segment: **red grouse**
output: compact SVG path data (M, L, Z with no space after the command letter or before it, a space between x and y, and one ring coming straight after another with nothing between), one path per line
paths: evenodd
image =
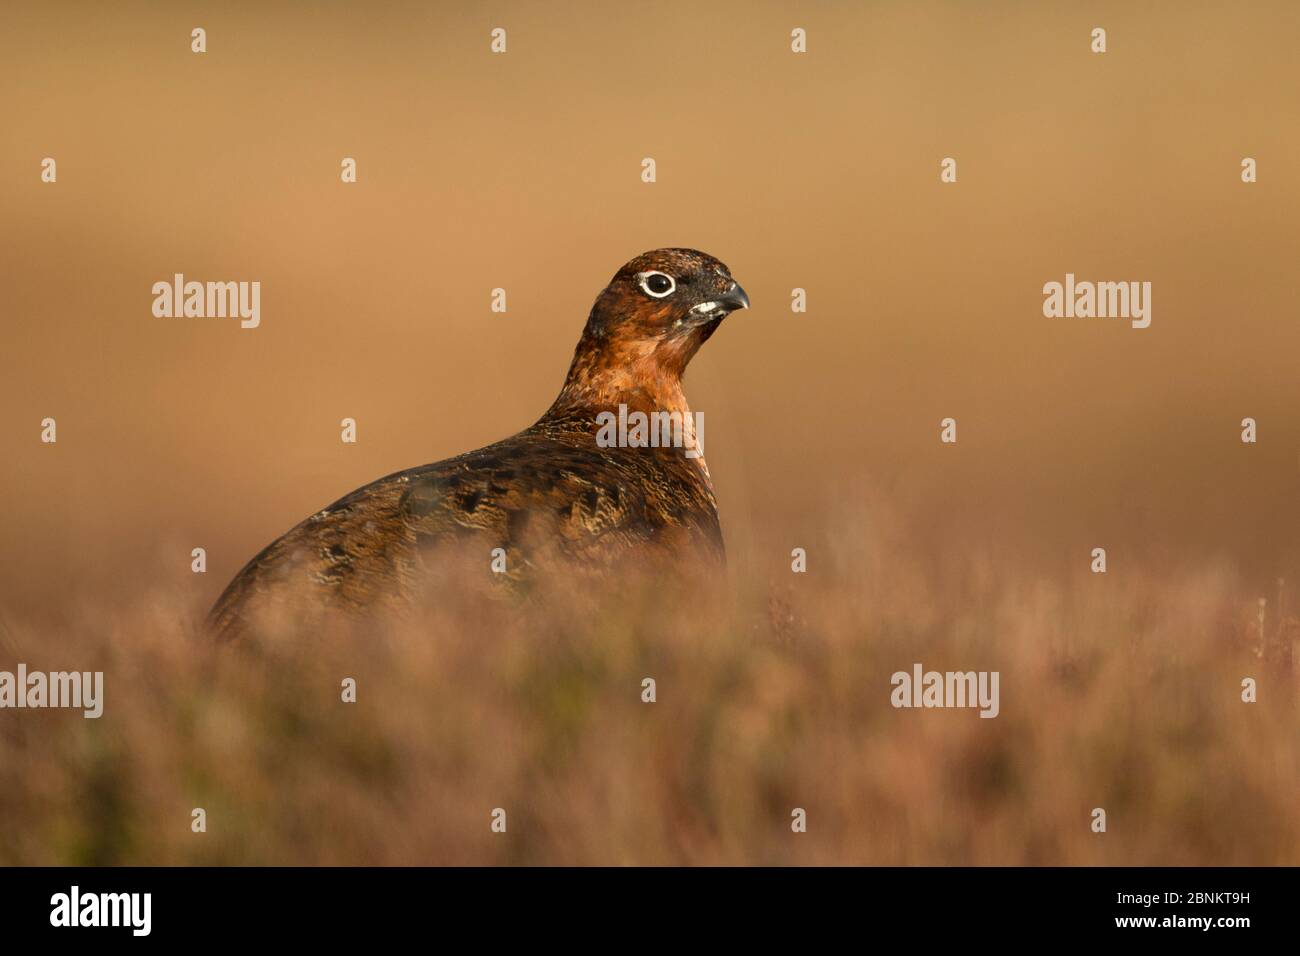
M560 394L539 421L514 436L456 457L392 474L360 488L314 514L262 550L233 579L209 613L215 633L229 637L248 630L258 607L294 590L314 607L359 610L409 603L437 574L437 554L470 555L486 571L494 555L510 579L519 580L544 567L579 573L630 563L639 566L691 556L721 562L724 550L712 483L703 456L691 447L694 421L681 386L687 364L728 313L749 306L748 298L722 262L691 249L660 249L637 256L621 268L595 300ZM655 423L682 422L687 448L632 441L610 443L612 419L623 425L638 412Z

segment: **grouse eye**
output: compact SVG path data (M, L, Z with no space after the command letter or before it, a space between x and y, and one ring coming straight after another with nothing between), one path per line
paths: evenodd
M676 287L675 280L670 276L661 272L649 272L642 275L640 279L640 287L654 298L664 298L673 292Z

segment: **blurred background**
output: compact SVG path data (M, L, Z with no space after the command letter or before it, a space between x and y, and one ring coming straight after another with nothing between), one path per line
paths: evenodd
M791 547L807 547L822 607L908 571L907 603L935 634L983 594L1068 585L1105 546L1110 576L1078 582L1103 615L1113 599L1153 614L1136 582L1214 580L1200 623L1253 621L1255 600L1300 577L1300 339L1294 275L1300 252L1299 6L1275 4L660 2L642 3L5 4L0 14L0 444L0 604L17 648L56 649L163 588L182 621L202 612L249 556L308 514L375 477L478 447L529 425L555 397L593 297L625 260L648 248L685 244L722 258L749 292L754 308L729 318L690 367L686 393L707 419L707 452L737 579L788 582ZM180 271L188 279L261 281L261 328L243 331L233 320L154 318L151 285ZM1151 281L1153 324L1044 318L1042 286L1070 272L1082 280ZM922 859L975 860L960 840ZM208 573L189 574L190 548L207 548ZM958 419L958 445L940 444L939 421ZM358 420L358 444L339 442L341 418ZM1259 444L1240 443L1244 416L1259 421ZM508 30L508 53L489 53L490 30ZM957 159L958 183L940 184L939 162ZM39 442L44 417L58 419L57 445ZM792 28L807 29L808 54L790 53ZM509 313L489 311L492 288L507 289ZM340 183L342 158L357 159L358 183ZM146 620L128 618L113 641L127 643ZM1090 31L1107 29L1108 53L1090 52ZM1240 162L1255 157L1260 181L1243 185ZM807 289L808 313L790 312L793 287ZM974 627L996 649L999 617ZM45 156L57 159L58 183L40 182ZM192 28L207 30L207 53L190 52ZM656 159L658 182L641 182L642 157ZM1279 783L1251 781L1282 802ZM684 851L673 859L736 859Z
M123 587L123 572L208 547L210 596L255 550L319 507L370 478L480 446L530 424L555 396L593 297L626 258L661 245L693 245L724 259L753 296L754 309L730 319L689 370L687 393L708 422L708 451L727 530L758 524L776 540L808 541L823 500L878 485L926 520L917 548L998 548L1010 559L1075 565L1093 546L1107 546L1115 569L1178 555L1226 554L1266 580L1300 561L1300 335L1293 274L1300 255L1296 44L1300 13L1293 4L1097 4L1065 12L1038 4L664 3L629 5L500 3L474 10L458 4L280 4L258 10L189 5L7 4L0 61L6 104L0 174L0 307L3 311L3 600L40 608L74 591ZM1153 282L1153 326L1043 318L1041 286L1069 272L1083 278ZM199 280L261 280L263 324L153 318L151 285L178 272ZM959 420L957 447L937 441L943 416ZM1257 447L1238 441L1243 416L1260 422ZM358 445L339 442L340 418L358 419ZM58 446L38 442L43 417L59 421ZM508 54L489 53L489 31L508 28ZM958 159L958 183L938 182L942 157ZM1240 182L1241 157L1259 161L1259 183ZM507 289L509 313L489 312L491 288ZM1108 53L1089 52L1094 25L1108 29ZM340 183L342 157L357 158L359 182ZM793 26L808 30L808 54L789 51ZM40 182L42 157L57 158L58 184ZM808 289L808 313L790 312L791 288ZM190 53L190 29L207 29L208 53ZM640 182L644 156L657 159L658 182Z

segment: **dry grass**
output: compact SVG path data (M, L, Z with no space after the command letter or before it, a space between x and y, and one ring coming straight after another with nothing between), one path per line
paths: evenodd
M6 619L0 632L0 665L105 670L105 716L96 722L65 711L7 711L0 718L0 864L1300 864L1300 734L1290 631L1266 618L1267 655L1259 658L1256 595L1241 595L1229 569L1039 579L979 557L929 567L907 561L906 535L878 532L874 541L814 549L808 575L792 575L782 560L735 557L728 585L712 595L623 586L576 613L465 599L406 627L368 634L309 634L268 645L215 649L195 635L191 580L169 581L122 609L76 608L56 626ZM916 660L928 668L1001 671L1001 716L983 721L972 711L893 710L888 677ZM795 836L788 825L794 806L808 810L809 832ZM1108 811L1109 832L1092 834L1088 814L1099 805ZM1259 680L1260 702L1240 703L1243 676ZM488 831L495 806L508 811L507 835ZM341 703L340 681L357 678L359 702ZM192 807L207 809L208 833L190 832ZM658 702L641 703L641 680L656 678Z

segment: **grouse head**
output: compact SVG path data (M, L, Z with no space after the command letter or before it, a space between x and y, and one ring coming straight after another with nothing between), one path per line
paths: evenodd
M682 248L666 248L643 253L621 267L594 302L560 399L584 397L587 404L606 405L614 404L675 406L681 377L689 361L729 313L749 307L749 298L722 262L700 251Z

